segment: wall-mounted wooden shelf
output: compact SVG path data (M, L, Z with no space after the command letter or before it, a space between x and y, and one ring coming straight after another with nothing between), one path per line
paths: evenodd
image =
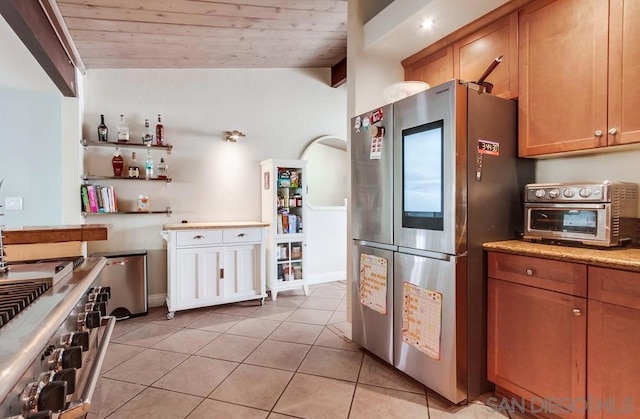
M124 148L150 149L155 150L165 150L169 155L173 147L171 144L159 145L151 144L147 145L147 144L131 142L126 143L103 141L90 141L82 138L81 143L84 147L94 146L101 147Z
M82 176L82 181L101 180L116 180L139 181L159 181L169 183L172 181L172 177L164 178L156 178L158 177L150 178L142 177L136 178L108 176L90 175L86 174Z
M106 212L82 212L82 216L95 215L112 215L133 214L146 214L144 215L153 214L165 214L169 215L173 213L170 207L166 207L166 210L148 211L128 211Z

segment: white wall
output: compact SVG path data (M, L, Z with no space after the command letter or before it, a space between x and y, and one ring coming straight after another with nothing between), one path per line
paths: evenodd
M310 282L321 282L341 280L346 280L347 252L347 226L346 207L316 207L310 204L307 209L307 222L305 222L305 228L308 244L306 252L308 258L305 267Z
M117 121L121 112L127 117L133 142L141 136L144 118L154 119L157 114L162 113L166 140L174 146L172 153L154 152L156 163L162 156L168 162L172 181L168 186L160 182L111 181L122 200L134 200L138 194L149 195L152 209L161 209L170 204L173 215L119 215L87 216L92 221L107 222L114 225L110 241L90 243L89 252L149 249L149 270L150 294L163 294L166 290L166 258L160 234L162 224L184 220L195 221L260 220L260 161L269 158L295 159L310 140L329 133L346 137L346 87L330 88L330 71L326 69L237 69L193 70L89 70L84 79L84 120L82 128L84 138L95 138L100 114L104 114L111 138L115 138ZM88 151L85 166L87 171L110 174L113 149L95 148ZM236 143L223 142L223 130L241 130L247 135ZM138 162L144 159L144 151L138 150ZM127 150L123 155L128 159L131 152Z
M64 98L53 82L3 18L0 15L0 133L0 178L6 179L0 191L0 204L4 205L6 197L23 197L23 210L6 210L4 217L0 218L0 223L10 227L30 225L69 224L82 222L78 209L77 185L80 162L78 98Z

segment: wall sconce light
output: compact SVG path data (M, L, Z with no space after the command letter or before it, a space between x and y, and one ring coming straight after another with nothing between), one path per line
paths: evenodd
M234 131L225 131L225 141L228 142L237 142L238 138L245 137L245 134L243 132L236 130L232 130Z

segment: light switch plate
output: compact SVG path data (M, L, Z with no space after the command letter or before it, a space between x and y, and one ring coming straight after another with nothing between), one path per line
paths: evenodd
M23 198L21 197L5 197L5 209L10 210L22 210L23 208Z

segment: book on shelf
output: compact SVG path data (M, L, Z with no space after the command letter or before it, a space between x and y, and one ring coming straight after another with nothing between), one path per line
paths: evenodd
M93 213L97 213L98 211L98 205L96 193L95 186L91 184L89 184L88 186L87 184L87 189L88 193L90 210L89 212Z
M90 212L90 206L87 185L81 185L80 191L81 197L82 211L85 212Z
M111 208L111 205L109 200L109 196L108 187L101 187L100 191L102 196L103 208L103 212L113 212Z
M98 208L98 212L105 212L103 198L101 190L102 190L102 186L98 185L94 185L95 190L96 194Z
M113 212L118 212L117 200L116 197L115 190L113 186L109 186L109 196L112 209Z

